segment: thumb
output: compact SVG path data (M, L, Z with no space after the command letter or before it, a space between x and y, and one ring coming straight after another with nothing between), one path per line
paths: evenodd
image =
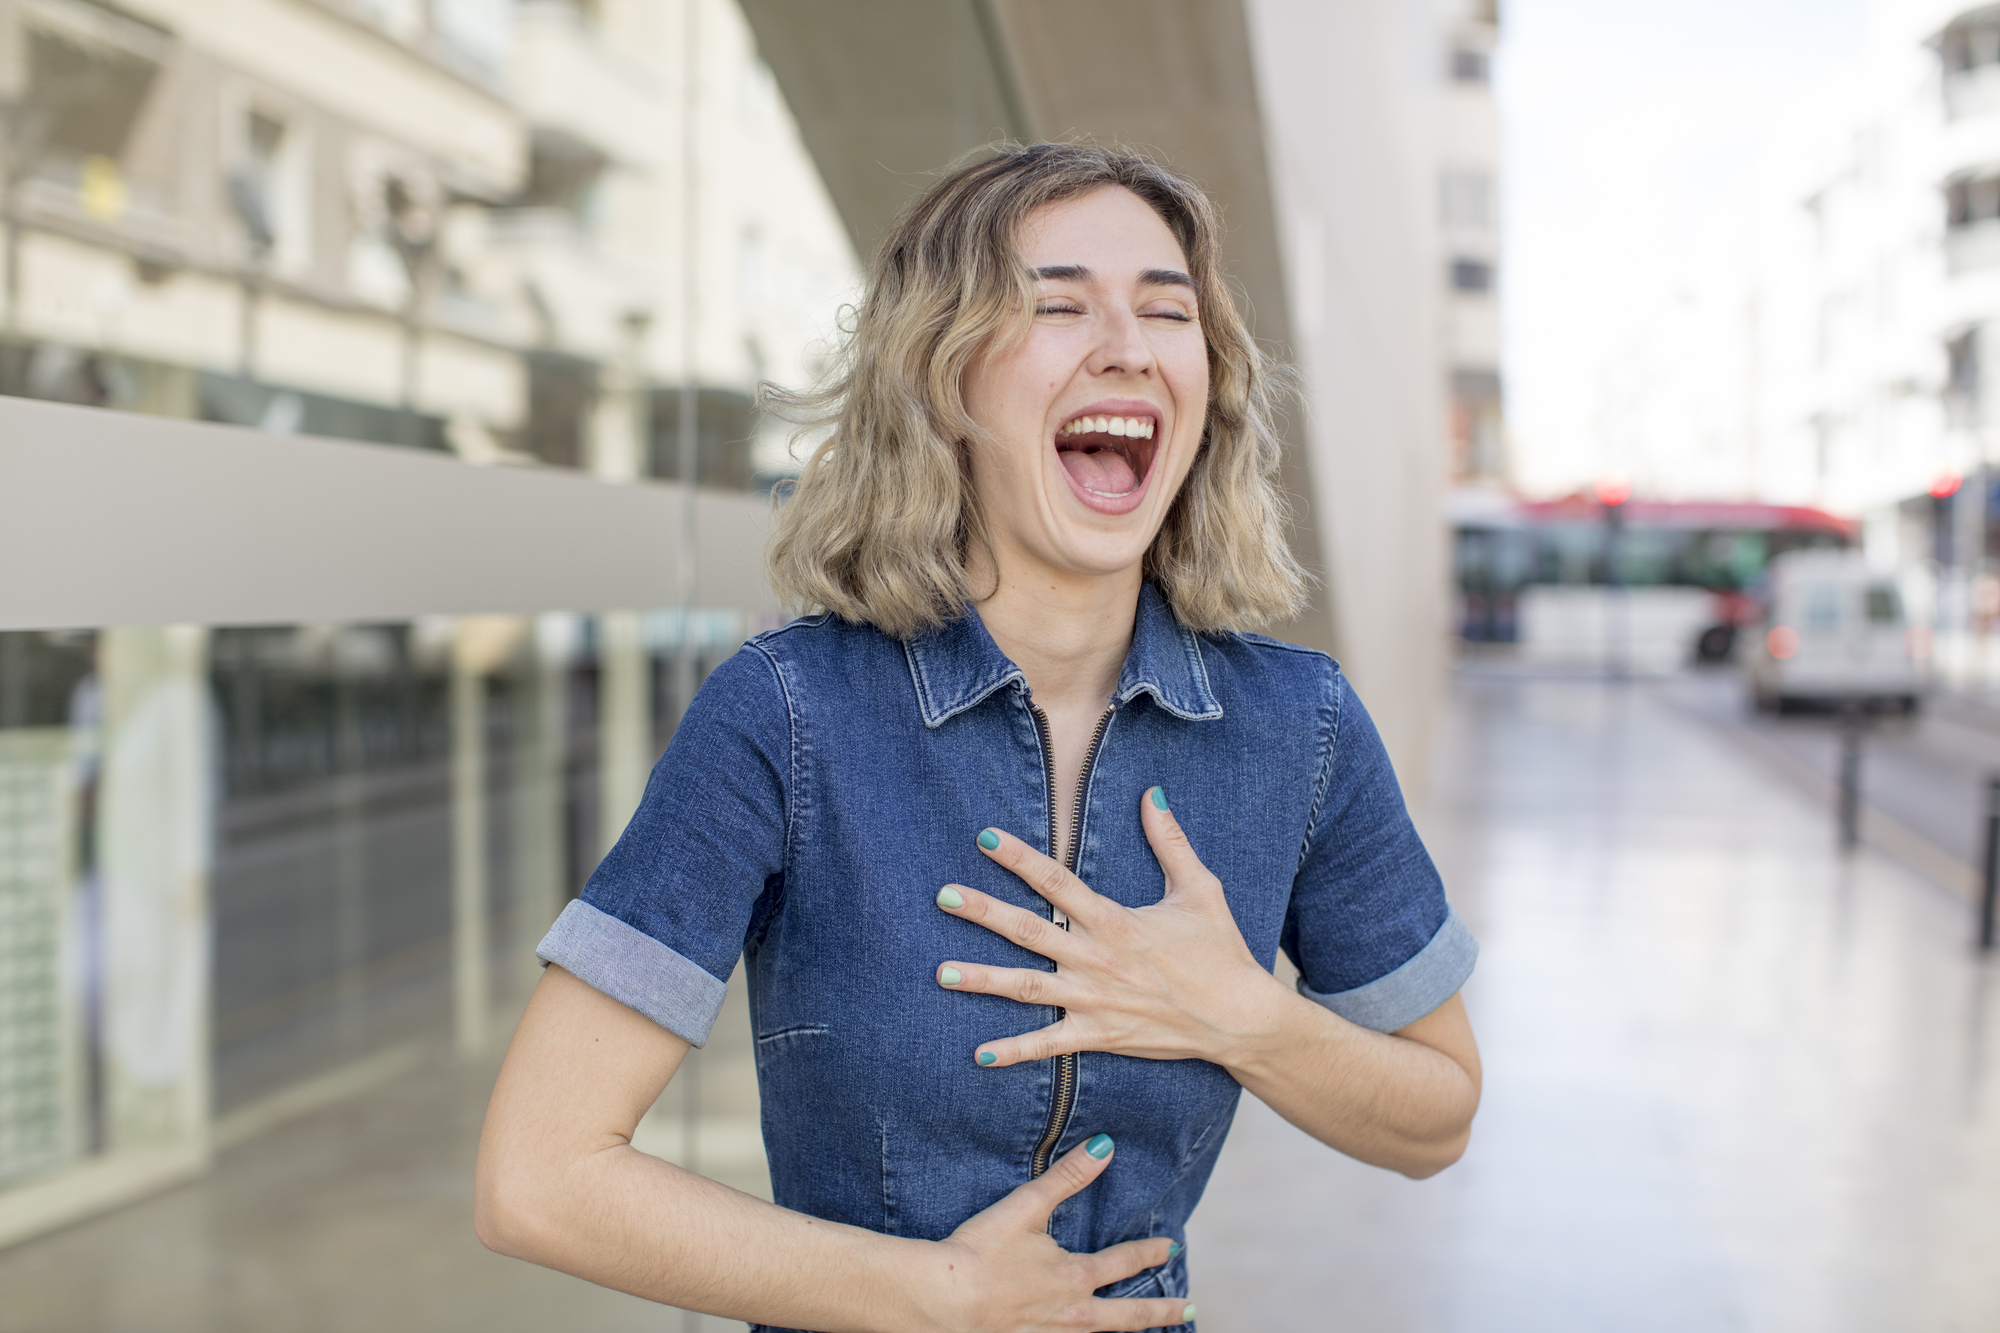
M1169 807L1164 787L1154 786L1141 797L1141 815L1144 832L1165 875L1168 896L1185 890L1219 887L1219 883L1197 856L1181 826Z
M1006 1200L1007 1206L1020 1208L1020 1219L1031 1231L1046 1231L1050 1217L1057 1206L1095 1181L1108 1166L1114 1145L1110 1135L1100 1133L1055 1161L1043 1175L1017 1188Z

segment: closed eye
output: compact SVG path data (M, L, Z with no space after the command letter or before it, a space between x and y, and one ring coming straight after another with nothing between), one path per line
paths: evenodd
M1043 302L1038 304L1035 311L1036 315L1055 314L1083 314L1082 309L1074 304L1062 302Z

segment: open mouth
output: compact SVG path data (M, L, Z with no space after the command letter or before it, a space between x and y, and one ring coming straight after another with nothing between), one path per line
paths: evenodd
M1085 414L1069 420L1055 434L1057 453L1074 489L1090 508L1119 514L1137 506L1156 456L1157 417L1149 415L1121 415Z

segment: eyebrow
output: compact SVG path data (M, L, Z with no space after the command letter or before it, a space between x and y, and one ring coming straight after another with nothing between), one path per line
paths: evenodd
M1089 281L1093 276L1092 271L1085 266L1072 264L1047 266L1032 270L1032 276L1039 280L1060 281ZM1159 268L1143 270L1140 276L1140 286L1179 286L1195 289L1195 283L1189 275L1181 271Z

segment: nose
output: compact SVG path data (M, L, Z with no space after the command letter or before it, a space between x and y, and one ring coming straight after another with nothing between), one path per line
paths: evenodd
M1088 368L1093 375L1125 374L1135 376L1149 375L1155 369L1155 359L1138 316L1129 309L1114 306L1101 325L1101 335L1088 363Z

